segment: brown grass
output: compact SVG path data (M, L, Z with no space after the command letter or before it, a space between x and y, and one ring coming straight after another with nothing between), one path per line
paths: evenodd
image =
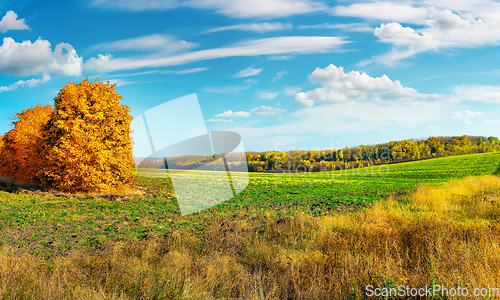
M165 237L153 237L146 240L110 243L92 252L75 251L67 255L47 259L29 254L24 254L5 248L0 252L0 298L5 299L240 299L362 299L368 284L378 287L394 287L401 285L420 288L433 283L453 287L481 288L500 287L500 227L498 220L500 213L500 178L491 176L453 181L443 187L423 187L405 199L387 199L364 211L334 214L318 217L303 213L281 218L271 211L260 225L244 220L215 219L201 235L176 231Z

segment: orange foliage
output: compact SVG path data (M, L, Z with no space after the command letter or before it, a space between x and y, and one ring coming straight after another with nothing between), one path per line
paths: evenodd
M1 154L0 161L0 174L12 177L19 181L28 182L39 182L38 173L44 163L43 157L39 156L42 150L42 132L43 128L47 123L54 109L50 105L42 106L39 103L36 107L27 109L21 112L16 114L17 120L13 122L14 128L5 134L2 138L0 149Z
M86 79L80 83L69 83L61 89L55 100L55 111L44 132L44 149L43 153L46 164L40 175L43 184L59 190L72 192L83 191L98 191L103 192L122 187L130 186L134 181L132 152L129 133L132 118L129 114L130 107L120 104L120 100L124 98L115 92L114 86L109 83L95 82Z

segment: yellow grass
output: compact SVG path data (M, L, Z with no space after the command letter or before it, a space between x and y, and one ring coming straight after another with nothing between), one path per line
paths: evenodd
M440 187L423 187L405 199L387 199L364 211L340 213L317 217L301 212L291 217L281 218L271 211L259 225L247 220L215 219L202 236L178 231L164 237L156 237L146 240L111 243L93 252L74 252L66 256L46 259L28 254L15 253L5 247L0 254L0 297L22 299L280 299L362 299L367 285L378 287L395 287L402 285L419 288L433 283L448 287L487 288L500 287L500 227L499 223L500 177L484 176L456 180Z

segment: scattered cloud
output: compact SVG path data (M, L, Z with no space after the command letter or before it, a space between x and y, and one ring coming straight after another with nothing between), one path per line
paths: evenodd
M291 96L293 96L297 94L301 89L301 87L289 86L290 87L286 87L284 91L286 95Z
M463 100L475 101L493 103L500 103L500 86L493 86L471 85L463 85L457 86L454 89L455 94L458 99Z
M277 82L276 81L281 79L283 75L287 74L287 71L285 70L281 71L279 71L276 76L277 77L274 77L272 82L275 83L273 82Z
M452 112L452 117L458 119L466 119L473 118L477 116L481 116L485 115L483 113L478 111L474 112L466 110L463 112Z
M474 123L468 120L465 120L464 122L469 125L472 125Z
M50 80L50 76L48 74L44 74L42 78L40 79L19 80L15 83L8 86L0 86L0 92L10 91L15 90L19 87L30 86L28 87L33 87L39 84L44 83Z
M286 112L286 110L280 108L276 108L270 107L264 105L260 105L262 106L255 108L251 110L251 113L253 113L265 115L277 115L283 112Z
M3 43L0 47L0 73L19 76L28 75L32 75L40 73L56 73L71 76L77 76L81 74L82 68L82 58L78 56L73 47L69 44L65 43L61 43L56 46L53 52L50 42L39 38L33 43L28 40L18 43L11 37L4 37Z
M431 129L436 129L440 128L440 126L436 126L431 125L427 126Z
M233 119L222 119L218 118L216 119L211 119L205 120L208 122L233 122Z
M115 58L110 54L100 54L96 57L91 58L85 62L85 68L105 72L143 68L148 68L180 65L192 62L221 58L243 56L275 55L290 54L302 54L325 53L336 51L340 51L342 46L348 42L342 37L310 36L282 36L253 40L239 43L224 47L208 49L183 53L169 56L136 56L125 58Z
M322 23L324 24L307 25L303 25L296 27L299 29L337 29L342 30L348 32L372 32L375 30L367 24L365 23L354 23L342 24L338 24Z
M118 77L124 77L142 75L155 74L159 73L160 74L174 74L179 75L196 73L208 70L208 68L206 67L198 67L200 68L196 68L181 70L155 70L142 72L127 74L118 74L113 76Z
M295 57L296 56L286 55L272 55L268 57L268 60L293 60Z
M138 82L125 80L114 78L116 79L110 79L106 81L108 81L112 84L116 84L116 86L121 86L133 84Z
M492 124L500 124L500 120L489 120L485 121L485 123Z
M373 31L379 41L393 46L392 50L385 54L373 57L369 60L361 61L361 66L372 62L392 65L422 52L456 48L471 48L489 45L495 46L500 44L500 6L492 5L492 10L496 10L496 14L487 14L471 7L461 6L466 9L463 11L458 9L454 11L443 8L436 8L434 4L443 4L447 2L446 6L453 7L448 1L435 1L427 6L416 6L412 3L377 2L357 3L347 6L337 6L330 11L336 15L383 21L390 23L383 23ZM401 24L415 24L415 28ZM480 14L484 18L477 18Z
M0 30L3 34L9 30L27 30L31 29L25 24L25 19L18 19L17 20L18 16L13 10L7 12L0 22Z
M162 53L176 53L196 47L197 44L178 39L174 36L170 35L154 34L151 35L120 40L119 41L102 43L92 46L91 50L103 49L107 51L121 51L128 50L151 51L159 51Z
M215 28L205 31L205 33L210 33L223 31L230 30L252 31L254 32L263 33L271 31L278 31L288 29L292 29L293 27L291 23L285 23L285 24L277 22L273 23L263 22L265 23L260 23L242 24L227 26L219 27Z
M261 69L255 69L251 67L249 67L239 72L232 77L236 78L247 77L257 75L263 70Z
M218 13L233 18L271 18L284 17L324 10L327 8L325 4L311 0L241 0L237 1L229 0L153 0L93 0L91 6L116 9L136 11L149 10L163 10L174 9L181 6L202 9L214 10Z
M164 10L173 9L179 7L182 1L176 0L153 0L155 1L139 0L94 0L91 2L91 6L95 6L105 8L124 10L136 11L149 10Z
M428 126L442 120L442 113L454 106L449 102L431 102L425 106L415 106L405 103L390 102L386 106L371 102L353 102L337 103L329 105L301 108L289 114L292 121L282 124L258 127L246 125L229 129L239 133L247 140L263 140L270 139L268 145L276 145L276 132L286 136L301 137L312 134L328 134L326 135L351 133L370 132L381 130L385 131L394 127L394 118L397 117L402 121L397 124L402 128L414 128L420 126Z
M213 87L207 87L203 88L203 91L211 93L218 93L232 95L236 95L242 91L250 88L250 85L244 86L240 86L236 85L238 86L233 86Z
M343 68L331 64L324 69L318 68L309 76L309 80L314 83L318 83L323 86L306 92L300 92L296 94L292 102L298 105L312 107L316 101L325 104L342 103L356 101L365 101L369 93L372 94L371 102L382 104L390 102L420 104L423 104L428 101L435 100L448 100L448 97L436 94L424 94L418 93L415 89L402 86L399 80L392 81L385 75L378 77L371 77L365 73L361 73L357 71L352 71L346 74Z
M331 14L339 16L351 17L376 20L416 24L424 25L428 15L428 12L426 8L416 7L409 4L403 4L392 2L366 2L361 3L357 3L347 6L338 6L329 10Z
M270 99L274 99L279 93L279 91L275 92L263 91L259 93L259 98L261 99L265 99L269 100Z
M239 111L233 112L230 110L229 110L222 113L215 115L215 117L227 118L236 117L250 117L250 112Z
M189 0L184 2L184 4L191 7L214 10L218 13L233 18L253 18L257 17L262 18L271 18L284 17L308 13L323 10L327 8L326 5L320 2L309 0L241 0L237 1L231 0L213 0L209 1L203 0Z

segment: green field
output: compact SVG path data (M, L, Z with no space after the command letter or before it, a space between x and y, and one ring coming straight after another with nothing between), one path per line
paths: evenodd
M278 215L292 213L298 210L307 210L317 214L333 210L348 210L360 208L393 194L403 195L424 184L442 184L453 178L497 173L500 167L500 153L487 153L434 159L344 171L290 174L250 173L250 182L248 187L236 197L220 205L199 213L181 217L170 181L166 179L137 177L137 186L143 193L132 196L88 196L70 197L46 192L25 190L21 189L15 192L0 192L0 245L47 255L64 252L72 248L89 248L97 247L109 240L140 239L152 235L165 235L175 230L201 232L214 218L227 217L256 220L264 217L267 209L278 211ZM236 216L232 211L244 208L248 213Z

